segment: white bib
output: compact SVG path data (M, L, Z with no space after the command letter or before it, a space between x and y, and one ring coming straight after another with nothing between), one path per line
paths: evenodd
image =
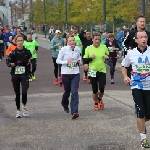
M15 69L15 74L24 74L25 72L25 67L23 66L16 66Z
M88 72L88 76L95 77L96 77L96 72L98 71L90 70Z

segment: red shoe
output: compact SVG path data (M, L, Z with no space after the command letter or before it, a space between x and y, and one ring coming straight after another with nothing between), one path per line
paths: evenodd
M79 114L77 112L72 115L72 119L75 119L79 117Z
M94 105L94 110L97 111L99 110L98 105Z
M54 82L55 85L58 85L58 79L55 79Z
M104 109L104 102L101 100L100 99L99 106L100 104L100 109Z
M83 79L83 81L87 81L87 76L84 76Z

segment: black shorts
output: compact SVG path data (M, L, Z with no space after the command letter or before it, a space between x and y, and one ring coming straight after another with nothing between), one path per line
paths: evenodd
M105 89L106 81L106 73L98 72L96 73L96 77L90 77L92 88L94 94L98 94L97 93L99 89L100 91Z
M150 90L146 90L132 89L132 93L134 98L135 106L136 104L137 114L137 118L143 118L145 117L146 119L150 119Z

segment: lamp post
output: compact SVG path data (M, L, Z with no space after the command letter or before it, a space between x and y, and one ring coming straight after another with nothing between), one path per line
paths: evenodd
M142 6L142 15L145 16L145 0L141 0Z
M16 12L17 4L17 0L15 2L15 21L14 22L16 23L14 23L16 26L17 19Z
M33 28L33 2L34 1L30 0L31 10L31 25Z
M65 5L65 28L68 29L68 17L67 4L67 0L64 1Z
M104 21L104 32L106 32L106 0L103 0L103 9Z
M43 1L43 5L44 17L44 27L45 39L46 37L46 29L47 31L46 26L46 4L45 0L40 0Z

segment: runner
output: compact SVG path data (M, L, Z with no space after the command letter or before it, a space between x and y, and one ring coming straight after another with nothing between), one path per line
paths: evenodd
M4 36L1 29L0 30L0 61L3 59L4 55L4 45L5 47L4 43L4 39L5 41Z
M36 79L35 73L37 66L37 58L38 44L35 40L32 40L32 34L31 33L27 33L27 40L24 41L24 44L23 44L26 49L30 50L30 51L32 55L31 61L32 71L31 72L29 81L31 82L33 82L31 81Z
M58 55L58 57L56 61L58 64L62 64L61 71L62 76L62 80L65 92L64 93L62 97L62 102L61 102L64 109L68 114L69 112L69 107L68 109L69 102L69 97L71 92L71 100L70 105L71 109L72 119L75 119L79 117L78 109L79 99L78 91L80 79L80 75L79 66L82 65L81 60L81 58L79 50L77 46L75 46L75 38L70 36L67 40L67 44L69 45L63 47L60 51Z
M52 57L54 65L54 77L55 75L54 84L57 85L62 85L61 74L61 65L57 64L56 61L56 60L58 56L58 54L60 50L64 45L64 39L59 36L61 36L61 32L60 30L56 30L55 32L55 36L50 43L50 50L54 51L52 53ZM59 84L58 81L58 74L60 78ZM59 71L59 75L58 73Z
M88 46L92 45L93 44L92 39L90 35L90 32L87 30L84 31L79 34L79 39L80 37L83 46L82 51L82 60L84 55L85 54L85 50L87 47ZM83 81L84 79L84 81L88 81L89 84L90 82L90 75L89 77L87 73L88 73L87 69L86 68L84 71ZM89 64L84 64L84 66L87 66Z
M147 143L146 133L146 129L145 122L150 120L150 67L150 47L147 47L148 36L147 35L145 31L137 31L135 35L135 42L138 44L137 48L135 48L127 54L127 55L122 63L122 64L124 67L122 67L122 73L124 78L124 82L127 84L131 84L132 93L134 98L135 106L136 104L137 116L137 125L140 133L141 139L141 147L144 148L150 148L150 146L148 142ZM130 67L128 66L132 65L131 79L128 77L127 73L127 69L126 67Z
M117 60L117 52L119 49L119 45L118 44L114 39L114 34L108 34L108 43L107 41L106 45L109 51L109 57L108 64L110 67L111 84L114 84L114 78L115 68Z
M106 59L110 58L107 56L109 55L108 48L104 45L100 45L100 35L96 33L93 36L93 45L88 47L85 51L85 54L83 58L84 63L89 63L89 73L91 77L91 81L93 93L93 99L95 103L94 108L94 110L98 110L99 109L98 104L99 103L101 109L104 108L104 104L102 100L103 94L104 96L104 91L106 83L106 70L105 59ZM99 93L98 90L98 86L99 88Z
M21 82L22 90L22 106L23 116L25 117L29 116L29 114L27 110L26 103L27 105L27 91L29 87L29 83L30 67L30 61L31 55L30 51L24 48L23 45L24 40L22 35L17 35L15 39L17 46L17 48L13 51L10 54L7 60L7 63L8 67L11 67L11 73L13 85L16 96L15 100L16 102L17 109L16 116L17 118L21 118L22 116L22 114L20 110L20 84Z
M11 51L15 50L17 46L15 40L14 36L13 38L12 36L12 40L11 44L6 51L5 55L8 57L11 52Z
M79 36L77 27L73 26L75 27L72 27L72 35L74 36L76 45L80 51L81 56L82 54L82 44L81 40Z

